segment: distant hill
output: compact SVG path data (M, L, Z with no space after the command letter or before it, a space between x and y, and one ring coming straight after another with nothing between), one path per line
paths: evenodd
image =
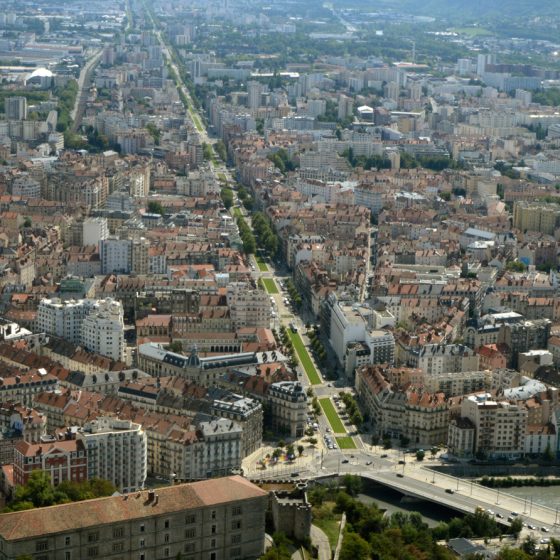
M399 6L418 14L457 18L462 16L467 18L471 17L506 16L511 18L539 16L558 13L558 0L516 0L402 0L393 4L395 8Z
M350 8L355 7L377 9L389 9L423 15L428 15L456 20L470 20L479 18L484 19L490 17L505 17L511 19L550 15L558 16L558 0L509 0L331 0L336 6Z

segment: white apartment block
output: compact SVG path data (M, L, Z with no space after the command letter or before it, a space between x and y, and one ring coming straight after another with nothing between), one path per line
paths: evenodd
M26 198L41 198L41 187L40 183L31 177L24 175L17 178L13 181L11 189L12 195L16 196L20 196Z
M90 218L86 218L83 223L83 239L82 244L83 246L92 245L98 245L103 240L107 239L109 236L109 231L107 218L99 217L94 217Z
M85 318L90 312L94 305L94 300L75 300L63 301L57 298L51 299L42 299L38 307L37 316L37 331L63 338L76 344L81 343L82 324Z
M227 301L233 326L237 329L248 327L253 328L269 328L271 320L271 307L270 296L262 290L258 289L253 289L244 282L236 282L228 285L227 290Z
M449 437L448 444L450 452L458 456L466 457L481 454L489 458L504 458L513 459L521 457L525 451L525 436L527 429L528 411L523 405L513 404L508 401L496 401L487 392L466 397L461 404L461 411L459 420L452 420L449 430ZM467 449L459 447L460 444L464 445L472 443L472 448ZM462 432L473 435L465 438Z
M109 298L105 300L95 300L89 299L62 301L58 299L43 299L38 306L37 319L37 330L65 339L76 344L80 344L92 351L109 357L115 360L123 360L125 351L123 309L121 303Z
M132 241L128 239L119 239L111 237L101 241L99 246L102 274L110 274L114 273L129 274L132 269Z
M353 375L353 369L359 365L386 363L390 364L394 362L395 344L394 337L390 331L373 329L374 319L374 312L370 307L357 305L349 306L336 302L331 305L330 343L337 356L339 362L345 369L347 375ZM349 360L349 354L356 352L356 343L360 343L367 352L357 362L355 358Z
M83 320L81 332L81 343L86 349L110 358L117 361L124 361L125 357L124 325L123 312L123 308L121 303L111 299L105 300L98 300L91 311Z
M111 417L98 417L96 420L86 423L77 434L77 438L82 440L87 450L88 468L88 479L99 478L112 481L121 493L134 492L143 488L147 473L147 436L141 425L130 421Z
M479 356L470 348L461 344L431 344L416 348L409 352L407 366L421 369L428 375L437 375L454 372L475 371L479 371Z

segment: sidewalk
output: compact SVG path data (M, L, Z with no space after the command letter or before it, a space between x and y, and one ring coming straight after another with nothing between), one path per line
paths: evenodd
M312 524L310 534L311 540L313 545L317 547L318 551L318 560L331 560L332 553L327 535L318 527Z
M271 458L276 447L270 446L263 446L244 459L242 463L243 472L246 477L260 477L265 478L277 475L285 475L289 476L292 472L296 472L307 469L314 470L321 455L321 451L318 446L314 446L302 440L299 440L293 443L296 457L293 461L280 461L275 464L267 464L266 468L259 467L259 461L265 460L268 454ZM300 444L304 446L303 454L299 456L297 448Z

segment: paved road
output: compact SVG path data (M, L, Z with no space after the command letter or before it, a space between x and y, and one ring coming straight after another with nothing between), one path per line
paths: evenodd
M72 110L70 115L73 121L72 130L74 132L78 130L81 124L88 94L88 91L93 70L100 60L102 55L103 50L101 49L91 56L81 71L78 80L78 90L73 110Z

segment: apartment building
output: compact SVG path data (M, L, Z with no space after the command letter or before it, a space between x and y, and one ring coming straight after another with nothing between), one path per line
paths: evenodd
M330 317L330 334L329 341L338 358L340 364L344 367L346 374L352 376L356 366L361 365L367 358L367 363L371 364L392 363L394 359L395 345L393 334L389 331L372 329L375 318L374 310L366 306L355 304L351 306L340 304L335 297L330 297L325 304L329 309ZM356 343L361 343L368 350L364 353L357 354Z
M408 349L406 365L410 367L422 369L428 375L437 375L445 373L468 371L479 371L479 356L470 348L461 344L425 344L427 345L416 347L411 347Z
M81 344L88 350L108 357L116 361L125 361L125 349L123 308L121 303L110 299L106 300L98 300L89 314L84 318L81 328Z
M462 457L481 455L488 458L503 459L513 459L521 457L525 451L525 436L527 429L528 411L522 404L518 404L507 401L497 401L487 393L480 393L463 399L459 418L454 418L450 421L448 444L450 453ZM472 444L472 447L460 447Z
M523 231L535 231L555 236L560 226L560 208L555 204L548 204L533 202L519 201L514 203L513 218L513 226Z
M91 245L98 245L103 240L107 239L109 236L109 231L107 218L103 217L91 217L84 220L82 228L82 243L84 246Z
M113 274L117 273L124 274L129 274L132 270L132 241L128 239L121 239L110 237L100 241L99 246L101 265L101 270L102 274Z
M4 367L0 381L0 402L5 402L9 400L14 400L27 406L31 406L33 402L34 396L45 391L55 391L58 387L58 378L41 368L40 370L31 369L27 371L20 371L12 372Z
M431 393L426 391L421 387L410 386L405 390L394 388L388 380L385 368L381 366L369 366L356 369L355 386L360 402L373 421L375 433L382 435L386 434L394 438L407 437L414 446L426 448L439 445L447 440L447 435L450 412L447 399L444 393Z
M0 515L0 559L12 560L25 556L46 560L101 558L109 560L149 560L172 559L180 556L197 560L250 560L259 558L264 552L265 517L268 501L267 493L241 477L235 476L225 478L178 485L121 496L116 496Z
M134 492L143 488L147 473L147 438L146 433L140 424L112 417L100 417L86 424L78 431L77 440L82 441L87 453L87 478L99 478L111 481L121 493Z
M228 284L227 291L227 304L229 308L232 325L235 330L248 327L255 328L269 328L271 321L271 303L268 295L265 291L258 289L252 289L247 283L241 282Z
M94 300L73 300L63 301L57 298L50 299L46 298L39 303L37 311L37 330L49 334L55 335L77 344L81 343L82 328L82 324L85 318L91 311L95 304Z
M87 299L63 301L59 299L42 299L39 305L37 315L38 330L50 334L55 335L73 343L82 345L91 351L111 358L115 360L124 360L125 351L124 334L123 309L122 304L109 298L104 300L97 300Z
M307 395L301 383L296 381L283 381L271 384L267 394L267 401L270 408L273 425L273 429L279 433L284 433L290 437L296 438L303 437L306 425L307 409Z
M81 482L87 480L87 451L82 441L73 440L65 440L34 443L30 443L26 441L21 441L16 444L14 451L13 476L15 485L25 485L34 471L39 470L45 472L49 475L52 485L55 486L64 481Z

